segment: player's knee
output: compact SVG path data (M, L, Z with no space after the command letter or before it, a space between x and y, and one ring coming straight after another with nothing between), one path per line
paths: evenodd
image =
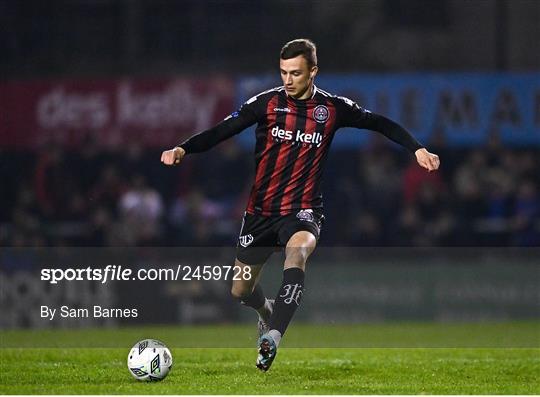
M287 248L293 248L314 249L317 242L315 237L312 232L304 231L299 231L292 235L287 244Z
M292 236L287 245L286 252L286 262L299 264L304 265L308 258L315 248L316 244L316 239L311 233L307 232L300 232Z

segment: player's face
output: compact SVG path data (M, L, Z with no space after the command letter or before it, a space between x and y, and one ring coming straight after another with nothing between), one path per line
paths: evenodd
M296 99L305 99L312 95L312 90L313 80L317 72L317 67L315 66L310 69L308 66L307 60L301 55L297 56L297 57L289 59L280 59L280 67L281 77L285 88L288 95Z

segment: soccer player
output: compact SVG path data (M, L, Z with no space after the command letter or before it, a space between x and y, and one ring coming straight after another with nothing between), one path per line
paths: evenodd
M429 152L401 126L385 117L366 110L348 98L333 95L315 86L313 82L318 71L316 49L312 40L296 39L285 44L280 53L280 70L283 86L271 89L254 96L216 126L193 136L178 146L162 153L161 160L166 165L179 164L186 155L206 151L257 122L255 156L256 174L238 240L235 266L250 266L253 277L249 280L233 281L231 293L245 305L254 308L259 314L259 331L257 367L266 372L275 358L279 344L302 298L306 261L316 246L324 218L322 210L321 180L326 157L336 130L342 127L353 127L377 131L414 153L420 166L431 172L439 168L439 157ZM266 298L258 281L263 266L276 247L285 247L285 259L282 283L274 301Z

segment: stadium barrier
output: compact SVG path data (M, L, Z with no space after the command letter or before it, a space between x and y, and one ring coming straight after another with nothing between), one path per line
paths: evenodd
M232 299L229 292L232 277L250 277L249 269L233 270L234 248L146 248L91 248L3 249L0 255L1 307L0 327L4 329L25 327L34 329L63 327L74 328L104 326L156 324L206 324L253 321L253 314ZM316 324L361 323L391 321L495 321L517 319L539 320L540 304L538 249L456 248L339 248L319 247L309 262L303 303L295 321ZM275 293L281 280L282 254L274 254L264 270L261 284L268 295ZM94 306L99 306L97 315Z

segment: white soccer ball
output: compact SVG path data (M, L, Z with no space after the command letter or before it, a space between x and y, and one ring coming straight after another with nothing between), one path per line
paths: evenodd
M160 341L152 339L146 339L140 341L132 347L128 355L127 363L129 371L135 379L143 381L159 381L165 378L169 372L172 366L172 356L170 350Z

